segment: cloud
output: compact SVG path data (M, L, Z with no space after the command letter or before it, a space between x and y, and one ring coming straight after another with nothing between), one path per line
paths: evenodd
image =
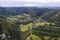
M19 6L19 7L22 6L40 6L38 7L43 6L60 6L60 0L0 0L0 6L5 7L6 7Z

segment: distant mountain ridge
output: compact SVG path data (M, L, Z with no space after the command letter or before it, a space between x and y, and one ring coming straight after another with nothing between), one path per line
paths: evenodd
M31 7L0 7L0 14L7 16L12 15L20 15L24 13L29 14L33 16L39 16L43 14L45 14L43 13L51 10L53 9L45 8Z

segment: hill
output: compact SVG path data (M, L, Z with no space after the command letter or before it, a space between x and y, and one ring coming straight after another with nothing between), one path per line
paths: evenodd
M7 16L14 15L20 15L25 14L23 13L30 14L32 16L36 16L36 17L41 15L48 11L52 10L54 9L44 8L32 7L0 7L0 14Z
M41 16L42 19L48 21L48 22L57 23L55 24L60 25L60 10L53 10L55 11L50 11Z

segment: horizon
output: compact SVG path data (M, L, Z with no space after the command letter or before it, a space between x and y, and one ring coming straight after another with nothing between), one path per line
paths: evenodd
M58 0L1 0L0 3L0 7L60 7L60 1Z

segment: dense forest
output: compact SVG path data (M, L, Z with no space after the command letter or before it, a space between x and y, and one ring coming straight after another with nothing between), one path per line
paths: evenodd
M60 40L60 8L46 8L32 7L0 7L0 40Z

